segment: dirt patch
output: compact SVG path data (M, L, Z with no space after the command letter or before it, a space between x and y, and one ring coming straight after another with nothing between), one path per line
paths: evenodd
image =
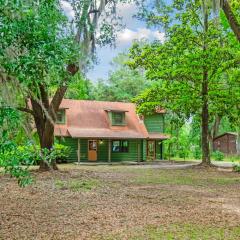
M156 226L186 223L215 226L225 228L240 226L239 212L240 200L239 182L234 180L240 176L233 173L219 172L215 170L159 170L149 171L137 169L133 167L72 167L55 173L34 173L36 183L23 189L19 188L14 180L4 176L0 177L0 239L74 239L108 239L104 236L122 234L138 228L143 228L149 225ZM68 182L75 182L77 187L68 187ZM85 189L84 181L92 184ZM184 175L186 180L180 182ZM141 178L141 182L136 181ZM169 183L165 181L169 178ZM190 181L194 177L194 182ZM199 181L200 185L195 185ZM60 183L64 183L62 188Z

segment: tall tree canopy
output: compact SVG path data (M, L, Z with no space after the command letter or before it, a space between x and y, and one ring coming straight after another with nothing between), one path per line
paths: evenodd
M147 77L158 82L152 88L147 90L134 100L139 104L139 111L152 111L153 107L160 104L174 112L181 117L188 119L196 115L200 116L201 122L202 160L202 164L210 165L209 136L209 130L211 119L218 115L225 113L230 106L240 101L237 95L240 84L239 80L231 74L233 70L238 72L240 51L238 46L233 46L229 40L228 35L223 29L220 24L217 28L209 7L203 14L201 6L201 1L181 0L174 0L171 5L159 5L157 9L160 13L166 14L166 18L158 18L155 23L159 24L166 29L166 41L162 44L158 42L146 45L142 47L135 43L131 50L131 55L133 59L129 64L133 67L142 66L147 72ZM152 20L156 19L152 16Z
M139 94L145 89L150 86L150 81L146 79L144 72L139 69L131 69L125 64L128 60L128 56L124 53L120 53L118 56L113 59L112 64L113 70L109 72L109 75L107 80L100 79L94 86L92 93L92 97L97 100L129 102L130 101Z

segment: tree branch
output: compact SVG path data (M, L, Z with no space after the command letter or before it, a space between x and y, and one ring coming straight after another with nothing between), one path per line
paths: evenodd
M221 5L221 6L225 14L230 26L239 42L240 42L240 25L237 20L235 15L234 14L228 1L229 0L222 0Z
M30 115L34 115L34 113L31 109L24 107L17 107L17 110L27 113L32 114Z
M41 95L41 99L44 107L47 109L49 108L49 100L47 91L45 90L45 86L43 84L39 84L39 87Z

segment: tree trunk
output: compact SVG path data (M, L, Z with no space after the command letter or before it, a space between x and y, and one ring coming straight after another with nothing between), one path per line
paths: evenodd
M230 26L239 42L240 42L240 25L237 20L234 14L228 1L229 0L222 0L221 2L221 6L229 23Z
M43 131L41 136L39 136L40 140L40 145L41 149L47 149L51 151L52 148L54 144L54 126L50 120L46 119L45 125L46 127ZM40 162L39 170L42 171L47 171L51 170L51 167L54 170L58 170L58 169L55 158L49 163L42 160Z
M202 164L205 165L210 165L211 161L210 160L209 141L208 129L209 119L208 100L208 73L206 69L203 74L202 93L202 112L201 116L202 122Z
M67 87L65 86L59 87L56 92L50 104L48 96L46 93L46 89L42 85L40 88L41 95L40 100L36 100L35 98L31 98L31 102L34 119L37 130L38 136L39 136L40 144L41 149L46 149L50 150L53 148L54 140L54 125L56 118L56 114L58 110L64 95L67 89ZM58 169L55 160L53 160L49 163L41 159L40 163L39 170L44 171L48 171L52 169L56 170Z
M211 164L210 160L209 141L209 132L208 128L209 124L209 118L208 99L208 67L205 65L203 65L203 70L202 89L202 111L201 115L202 125L202 139L201 137L202 145L202 163L200 164L208 166ZM207 58L207 48L208 48L206 39L208 34L208 13L206 10L204 13L204 35L203 52L206 56ZM207 6L204 6L204 10L205 8Z

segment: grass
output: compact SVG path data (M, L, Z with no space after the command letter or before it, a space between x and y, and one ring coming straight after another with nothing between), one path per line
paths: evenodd
M82 192L90 191L95 188L99 186L99 181L98 181L95 179L89 179L87 180L67 180L69 181L57 180L55 182L55 186L57 189L64 190L69 190L73 192L75 192L84 191Z
M186 171L178 170L171 170L165 171L163 170L159 171L147 169L143 173L143 174L138 176L134 181L139 184L157 184L180 185L192 185L196 186L217 185L224 185L239 184L240 182L240 178L238 177L232 177L231 175L223 176L215 176L214 173L211 175L206 176L197 170L184 170Z
M236 163L240 162L240 157L236 156L227 156L226 158L225 156L223 160L218 160L214 159L214 158L213 156L211 160L214 161L231 162ZM192 157L184 158L174 157L172 158L171 159L171 160L176 161L201 161L201 159L195 159Z
M226 186L231 185L240 184L240 179L238 175L230 173L221 173L217 172L213 169L208 171L202 171L198 169L167 169L145 169L140 167L124 166L103 166L82 166L79 168L92 171L105 173L110 172L118 174L120 173L126 175L126 180L134 184L143 185L148 184L153 185L157 184L176 185L202 186Z
M240 227L226 228L210 226L204 226L193 224L174 224L166 226L153 226L149 225L144 228L140 229L136 229L136 230L128 233L127 239L130 240L160 240L158 239L165 240L214 240L234 240L239 239L240 235ZM102 237L99 239L110 240L119 240L125 238L120 235L109 235L111 236Z

